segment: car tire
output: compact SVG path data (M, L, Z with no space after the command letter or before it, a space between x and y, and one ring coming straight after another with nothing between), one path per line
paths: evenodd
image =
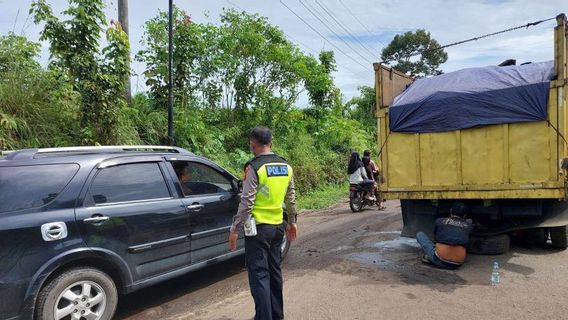
M503 254L509 251L510 247L510 237L506 234L501 235L484 237L471 236L467 249L468 253L483 255L496 255Z
M112 319L115 312L118 300L118 296L117 289L112 279L105 273L97 269L86 267L80 267L67 270L49 282L40 292L37 299L35 311L36 319L47 320L73 319L72 314L82 315L81 319L87 319L84 317L91 313L95 314L94 320L108 320Z
M550 239L553 247L561 249L567 249L568 245L568 227L566 226L563 226L559 227L554 227L550 228Z

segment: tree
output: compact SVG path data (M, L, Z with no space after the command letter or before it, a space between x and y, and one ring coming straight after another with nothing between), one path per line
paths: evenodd
M307 90L322 97L314 97L322 104L333 84L330 74L336 67L332 52L323 52L321 64L315 59L302 53L296 46L292 44L278 28L268 23L267 19L258 15L226 9L220 16L221 25L193 23L185 12L175 6L174 11L175 32L174 37L174 90L176 97L176 106L183 108L190 106L206 106L211 109L223 108L229 110L232 116L237 116L245 110L253 111L263 119L275 119L277 113L291 107L296 100L303 84ZM136 59L146 64L147 68L144 73L152 96L161 101L165 98L166 88L167 56L166 51L167 35L165 27L168 23L165 11L145 24L144 48L137 54Z
M414 76L419 77L424 77L430 75L442 74L442 70L438 69L440 65L447 61L448 57L447 53L442 49L436 49L441 46L436 40L431 37L430 33L423 29L419 29L414 32L409 31L401 35L396 35L389 45L382 50L381 59L385 62L389 64L395 69L404 73L409 73ZM419 54L419 58L415 57Z
M197 84L195 80L196 74L194 66L197 58L201 55L205 56L202 32L197 25L192 24L187 14L174 5L173 17L174 25L173 41L174 45L173 54L173 77L174 100L178 107L188 107L188 97L192 96ZM149 88L150 93L157 105L165 110L167 105L168 91L168 12L160 11L158 16L146 22L144 37L141 43L146 47L136 54L135 60L145 63L146 69L143 73L146 78L146 84Z
M310 101L315 109L331 109L333 105L335 89L332 73L337 69L333 51L322 51L319 55L319 62L312 58L311 57L307 59L306 63L309 67L309 73L304 77L305 81L305 86L307 90Z
M358 88L360 95L352 98L348 103L347 101L347 106L350 110L351 118L356 120L362 123L365 127L369 128L375 133L377 124L376 119L374 116L375 100L376 99L375 92L375 88L368 86L361 86Z
M129 47L128 38L118 23L113 23L106 31L107 46L100 50L99 41L105 24L104 5L104 0L69 0L70 7L62 13L69 19L62 21L53 14L51 8L44 0L33 1L30 11L34 18L35 23L45 23L44 28L40 34L40 40L47 40L50 44L51 63L49 67L67 76L74 88L81 96L81 112L82 144L112 144L117 142L116 130L118 111L127 104L124 98L125 84L124 79L130 75L129 62Z

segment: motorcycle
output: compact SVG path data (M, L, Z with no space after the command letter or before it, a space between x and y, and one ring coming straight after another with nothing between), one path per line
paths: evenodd
M380 206L378 199L377 194L374 195L374 198L368 199L366 195L370 192L362 186L358 184L350 184L350 190L349 203L350 209L354 212L358 212L362 211L365 206L369 206L370 207L375 205Z

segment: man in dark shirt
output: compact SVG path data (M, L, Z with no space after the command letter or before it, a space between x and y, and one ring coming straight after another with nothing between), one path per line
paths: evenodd
M473 228L472 220L466 220L467 208L462 202L455 202L450 210L450 217L437 219L435 223L434 233L435 239L435 243L432 242L424 232L417 232L416 239L424 251L423 262L432 264L438 267L446 269L456 269L464 263L466 255L466 246L469 241L469 236Z

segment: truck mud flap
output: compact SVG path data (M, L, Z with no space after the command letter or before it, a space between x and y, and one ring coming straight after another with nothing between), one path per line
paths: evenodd
M401 200L401 207L403 222L403 228L401 236L414 238L417 232L421 231L425 232L432 240L435 221L439 216L436 208L430 205L429 201L417 200Z

